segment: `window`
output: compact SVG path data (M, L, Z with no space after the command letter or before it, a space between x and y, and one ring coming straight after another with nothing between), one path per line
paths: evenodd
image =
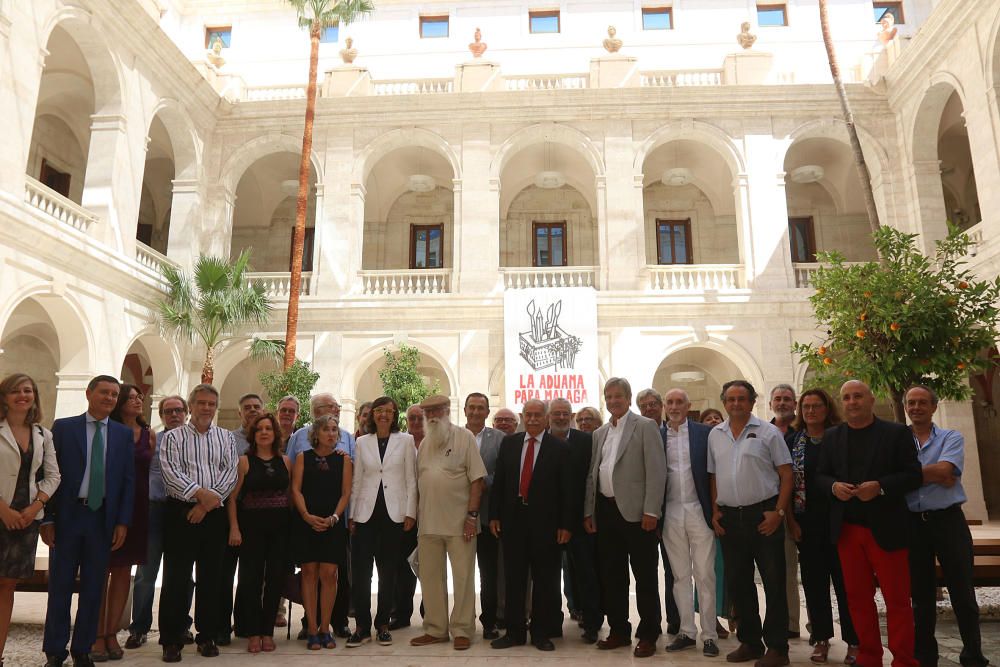
M432 269L443 268L443 225L411 225L410 252L410 269Z
M534 222L533 227L533 267L554 267L567 265L566 248L566 222L546 223Z
M816 261L816 250L813 218L809 217L802 218L789 218L789 237L791 249L792 262L812 263Z
M222 42L223 48L229 48L231 45L232 26L213 26L205 28L205 49L211 48L217 36Z
M65 197L69 196L70 183L71 179L70 174L59 170L52 166L53 165L43 158L41 165L39 177L39 181L52 190Z
M320 39L321 43L336 43L339 39L339 23L334 25L325 27L322 32Z
M669 30L673 28L672 19L672 9L669 7L644 7L642 10L642 30Z
M529 12L529 31L533 34L560 33L560 14L559 10L552 10L550 11L533 11Z
M315 228L306 227L303 243L302 272L311 272L313 268L314 242L315 236ZM291 272L292 266L292 253L294 246L294 227L291 231L291 237L289 261L289 272Z
M758 25L761 27L787 26L787 8L785 4L759 4L757 6L757 11Z
M447 38L449 35L449 19L448 15L440 15L436 16L420 16L420 38Z
M873 2L874 15L874 19L876 23L880 22L883 17L887 14L892 14L896 24L904 24L904 18L902 4L900 0L894 1L877 1Z
M691 231L690 219L682 220L658 220L656 222L657 240L657 263L662 265L679 264L692 264Z

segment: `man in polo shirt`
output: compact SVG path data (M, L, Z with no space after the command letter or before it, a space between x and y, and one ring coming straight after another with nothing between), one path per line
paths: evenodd
M905 495L911 518L909 560L912 602L915 626L915 657L922 667L936 667L939 658L937 641L934 636L937 612L935 593L935 558L940 561L963 643L959 661L966 667L984 667L989 661L983 656L979 617L979 609L973 585L973 556L972 537L961 506L967 500L961 480L964 463L964 438L959 432L938 427L932 420L939 400L931 388L918 385L905 392L904 403L922 470L923 486Z
M756 659L756 667L779 667L788 664L788 611L785 586L784 519L791 497L793 479L790 455L779 430L751 414L758 395L752 385L743 379L726 382L720 395L729 418L713 428L708 440L708 468L713 511L713 529L721 538L727 580L740 620L738 631L740 647L726 656L729 662L744 662ZM754 570L756 564L765 590L766 611L763 628L759 617Z

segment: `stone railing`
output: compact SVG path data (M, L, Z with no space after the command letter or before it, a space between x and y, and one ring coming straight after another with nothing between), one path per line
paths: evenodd
M814 277L818 269L825 265L821 263L793 263L795 275L795 286L799 288L811 288ZM845 266L857 265L864 262L844 262Z
M263 286L265 294L269 297L274 299L283 300L289 297L291 289L291 274L287 272L253 272L247 274L247 278L251 283ZM302 272L299 294L303 296L312 294L312 272Z
M372 93L377 96L396 95L433 94L451 93L454 89L454 78L436 78L434 79L416 79L378 80L372 82Z
M723 71L719 69L708 69L704 70L672 71L656 71L644 72L640 73L641 87L669 87L692 86L717 86L723 84Z
M651 265L646 267L649 277L649 289L656 291L721 291L741 289L744 285L743 274L743 266L739 264L707 264L703 265Z
M85 234L91 226L96 225L99 221L98 217L78 204L52 190L35 179L26 176L25 195L25 202L32 207L37 209L51 217Z
M244 91L243 96L245 101L275 101L286 100L305 99L307 86L303 84L264 86L247 87Z
M571 89L583 89L588 88L589 78L588 74L558 74L552 75L510 76L504 77L505 89L511 91L538 90Z
M970 255L975 256L983 242L984 238L984 226L982 222L979 222L965 230L964 233L969 237L971 244L969 251Z
M157 275L162 275L162 267L166 265L176 266L175 262L159 252L143 243L136 241L136 259L139 264L149 269Z
M448 294L451 290L452 269L416 269L404 270L364 270L358 273L362 280L362 290L364 295L383 296L439 294Z
M542 268L524 267L504 267L500 269L503 276L503 284L506 289L542 288L559 287L596 287L596 267L590 266L580 266L576 267L546 267Z

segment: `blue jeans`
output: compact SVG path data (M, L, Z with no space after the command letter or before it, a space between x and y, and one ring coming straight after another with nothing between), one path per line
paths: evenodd
M155 584L160 568L163 549L163 514L165 505L165 501L151 501L149 505L148 540L146 564L137 567L133 588L132 621L128 629L131 634L148 634L152 625L152 609L155 590ZM188 607L190 608L193 595L193 581L188 587ZM189 629L193 621L189 614L187 624Z

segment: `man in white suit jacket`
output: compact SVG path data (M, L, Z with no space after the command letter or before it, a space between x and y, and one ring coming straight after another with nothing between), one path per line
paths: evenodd
M417 512L416 450L412 435L399 432L399 410L392 398L382 396L372 404L368 433L356 441L351 501L352 507L351 531L353 535L352 545L353 587L356 626L346 645L353 648L370 641L372 624L370 591L373 561L377 565L379 578L377 614L374 621L379 644L389 645L392 641L388 628L393 605L393 595L403 533L414 529Z

